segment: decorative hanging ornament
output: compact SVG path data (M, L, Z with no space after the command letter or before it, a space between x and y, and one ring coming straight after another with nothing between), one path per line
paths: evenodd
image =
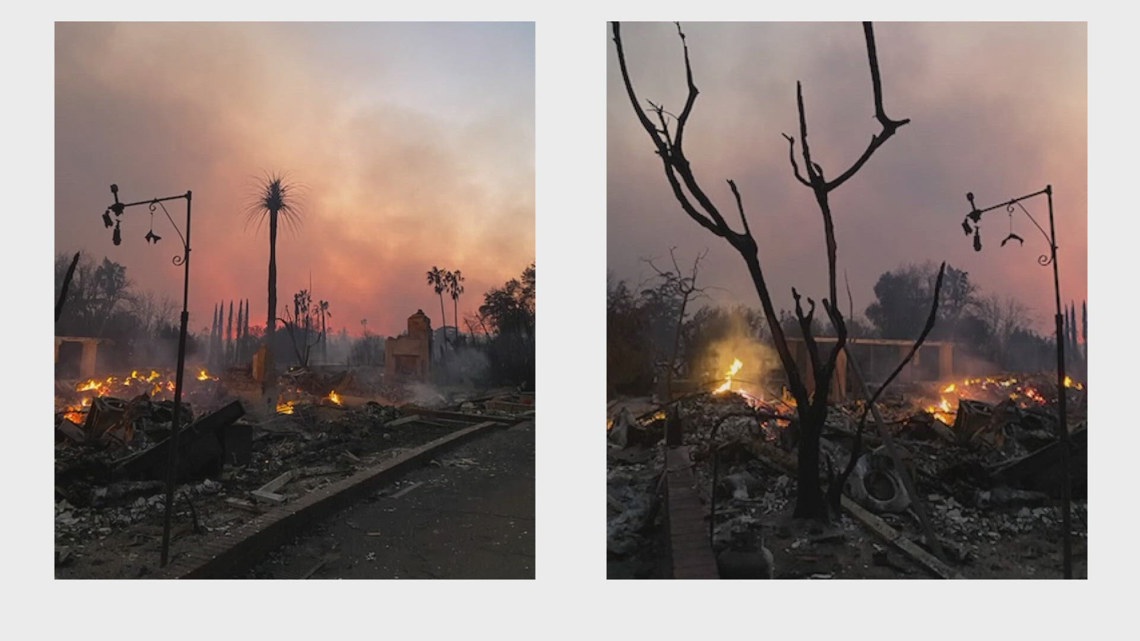
M121 238L120 221L116 220L114 229L113 234L113 243L117 246L121 244Z
M1000 243L1003 248L1009 240L1016 240L1022 245L1024 244L1024 240L1019 236L1013 232L1012 219L1012 213L1011 209L1008 213L1010 226L1009 231L1009 235Z
M148 242L155 244L162 238L153 232L153 223L154 211L153 204L150 211L151 221L150 229L144 238Z

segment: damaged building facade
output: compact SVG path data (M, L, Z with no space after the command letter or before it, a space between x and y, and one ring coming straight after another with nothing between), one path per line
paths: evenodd
M385 378L391 379L396 377L428 380L430 374L432 339L431 320L421 309L407 319L407 333L397 337L388 337L385 344Z

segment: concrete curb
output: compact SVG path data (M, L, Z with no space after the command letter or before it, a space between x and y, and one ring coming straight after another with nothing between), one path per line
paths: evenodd
M214 579L236 577L258 563L266 553L284 544L302 528L353 503L398 475L424 463L433 456L470 439L489 429L506 427L503 423L487 421L462 429L404 453L378 466L361 471L348 478L311 492L291 502L257 516L234 531L208 541L198 548L181 556L154 575L155 579L185 578Z

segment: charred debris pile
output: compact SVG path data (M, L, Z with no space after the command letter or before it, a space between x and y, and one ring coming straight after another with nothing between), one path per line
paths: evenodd
M796 412L789 399L762 400L745 392L723 391L690 394L664 406L645 399L610 402L608 433L608 550L612 575L642 577L668 578L670 546L665 474L668 435L688 456L705 530L700 537L718 559L722 578L726 572L723 559L739 550L774 553L776 578L967 577L1008 578L1059 577L1062 479L1057 420L1057 395L1066 393L1071 447L1072 530L1080 553L1087 538L1087 396L1083 385L1069 380L1061 391L1049 375L1009 375L900 386L877 403L883 423L881 430L871 420L864 431L862 451L843 489L842 510L829 524L811 524L791 518L795 497ZM848 466L864 402L857 400L831 404L821 446L822 474L829 482ZM890 438L897 456L890 456L883 437ZM913 493L896 465L904 465ZM928 531L936 538L937 547L927 540Z
M384 383L379 373L362 370L323 372L295 370L281 376L278 395L268 400L246 370L234 369L217 375L187 368L179 434L178 484L175 496L175 521L184 525L178 535L223 533L260 513L482 420L520 420L534 414L534 396L509 389L451 392L420 383ZM57 381L55 425L55 529L57 570L82 564L85 551L97 541L151 539L163 518L173 404L173 374L150 370L98 379Z

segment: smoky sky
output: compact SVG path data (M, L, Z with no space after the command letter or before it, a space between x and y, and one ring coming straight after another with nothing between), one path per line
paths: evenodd
M909 120L854 177L830 194L837 236L840 290L847 277L857 317L874 300L873 287L880 273L908 264L943 261L968 272L983 294L1018 298L1031 309L1033 329L1051 334L1054 303L1051 270L1038 266L1038 257L1049 252L1048 241L1023 213L989 212L982 220L983 251L977 253L960 225L969 208L965 193L973 192L982 208L1052 186L1063 302L1087 298L1087 40L1085 23L882 23L874 27L887 116ZM792 309L791 287L817 299L826 295L826 262L822 221L811 190L794 180L783 132L799 138L795 82L802 84L811 150L827 177L836 177L856 160L878 129L863 31L859 23L683 23L699 94L686 131L685 148L697 178L738 231L741 224L726 179L737 181L777 308ZM613 42L609 39L607 98L607 257L612 277L639 283L653 274L644 260L665 266L672 246L683 266L708 248L699 276L714 302L760 305L743 263L734 250L686 216L674 200L648 135L639 125L622 84ZM686 96L683 54L673 23L627 23L621 28L627 60L638 95L679 115ZM1023 203L1038 224L1048 231L1048 201L1043 195ZM1011 227L1026 243L999 247ZM846 295L841 293L840 308L848 310Z
M176 232L160 210L152 226L164 240L155 246L142 240L153 223L146 207L129 208L122 217L123 243L115 247L99 216L112 201L109 185L116 182L125 203L193 191L190 305L192 331L207 329L215 302L249 298L254 325L266 318L268 225L245 215L262 176L280 172L295 186L303 214L296 225L282 227L277 244L279 305L310 284L315 299L329 300L334 329L360 333L362 318L373 333L398 334L409 315L422 308L439 327L439 298L425 282L429 268L460 269L467 279L458 305L461 317L476 310L485 291L519 275L535 258L534 28L532 23L56 23L55 35L55 252L81 251L124 264L136 288L181 301L181 271L170 259L181 252ZM184 227L184 202L166 204L173 221ZM447 323L452 324L452 301L445 296Z

